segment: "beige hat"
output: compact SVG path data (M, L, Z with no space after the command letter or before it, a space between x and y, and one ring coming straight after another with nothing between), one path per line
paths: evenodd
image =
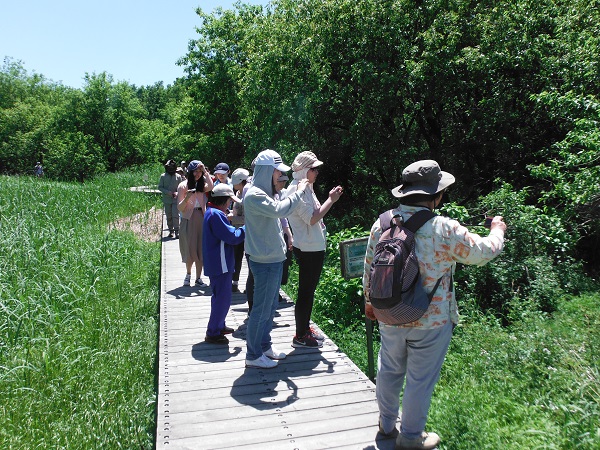
M300 170L308 168L313 168L319 166L323 164L323 162L317 159L316 155L312 152L308 151L305 151L298 154L294 160L291 167L294 172L300 171Z
M455 177L449 173L441 171L439 164L433 160L423 160L412 163L403 170L402 177L403 184L393 189L392 193L395 197L400 198L415 194L436 194L449 186L455 182Z
M245 180L249 177L249 171L243 168L236 168L232 174L231 179L232 185L235 186Z
M238 203L242 201L235 195L231 186L225 183L220 183L215 186L211 192L211 197L230 197L234 202Z

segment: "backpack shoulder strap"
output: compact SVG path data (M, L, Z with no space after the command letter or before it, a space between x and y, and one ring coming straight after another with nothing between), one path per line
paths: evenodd
M393 210L391 209L387 211L386 211L379 216L380 225L383 232L390 228L391 228L393 219L398 216L393 216Z
M412 215L404 224L404 227L410 230L411 232L416 233L417 230L427 222L436 216L436 214L429 210L421 210Z

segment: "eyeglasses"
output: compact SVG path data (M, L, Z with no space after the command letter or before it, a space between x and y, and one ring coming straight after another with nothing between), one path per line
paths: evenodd
M315 168L311 168L308 170L312 171L319 172L319 168L317 167L313 167Z

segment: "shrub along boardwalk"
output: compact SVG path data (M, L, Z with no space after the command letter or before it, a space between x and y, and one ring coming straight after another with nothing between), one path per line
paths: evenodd
M210 288L182 287L186 267L181 262L177 240L163 237L160 317L156 449L230 449L240 447L262 449L393 449L394 442L377 434L378 416L374 385L328 337L321 349L293 349L291 343L294 333L294 307L289 298L280 304L272 335L275 347L289 354L275 369L245 369L245 337L247 306L245 294L235 293L226 325L235 329L228 345L205 344L204 338L210 311ZM240 288L244 290L247 271L245 263L240 276Z

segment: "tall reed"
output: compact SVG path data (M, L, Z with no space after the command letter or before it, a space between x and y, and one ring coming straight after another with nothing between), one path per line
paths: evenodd
M0 448L151 448L153 441L155 393L154 384L160 261L160 244L143 242L129 232L118 231L107 226L114 220L158 206L158 197L131 192L126 188L138 182L136 174L108 175L87 184L60 183L29 177L0 177L0 387Z

